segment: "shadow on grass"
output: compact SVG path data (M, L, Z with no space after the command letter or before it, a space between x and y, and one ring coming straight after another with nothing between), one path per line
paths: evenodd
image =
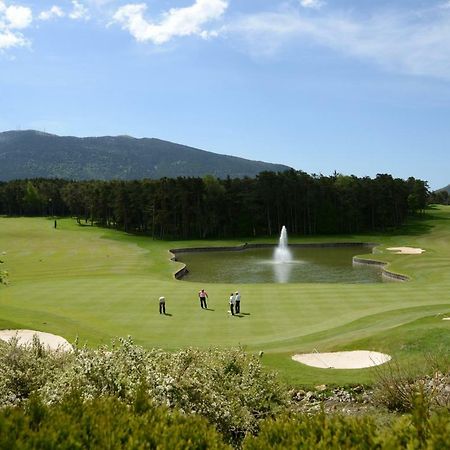
M405 224L397 228L392 228L384 230L379 232L380 235L387 236L415 236L422 235L430 233L435 226L432 222L437 221L450 220L450 218L443 217L432 212L432 207L423 214L411 217L408 220Z

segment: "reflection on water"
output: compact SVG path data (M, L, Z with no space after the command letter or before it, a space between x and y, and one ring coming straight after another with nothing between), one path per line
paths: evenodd
M287 283L291 280L292 276L291 275L295 265L299 264L303 264L306 262L297 260L285 261L269 260L265 260L260 262L260 264L265 264L272 267L273 273L275 280L275 282L280 283Z
M225 251L198 253L177 253L177 259L187 265L189 272L183 279L187 281L234 283L375 283L382 282L381 268L377 266L359 265L353 266L352 261L353 256L371 252L367 247L355 246L356 247L302 248L290 248L292 255L292 260L288 262L276 262L273 258L273 248L248 249L244 251Z
M282 263L276 263L273 265L275 277L278 283L286 283L289 281L292 270L292 265L294 264L281 262Z

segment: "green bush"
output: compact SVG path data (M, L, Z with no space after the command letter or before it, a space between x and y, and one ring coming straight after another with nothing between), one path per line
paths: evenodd
M46 351L35 343L27 350L13 343L0 352L0 389L0 404L19 404L34 393L38 393L46 404L60 403L69 390L77 390L84 401L112 395L130 405L138 391L144 387L146 394L154 404L178 409L184 413L201 415L209 420L231 442L237 443L248 433L255 433L262 419L273 416L288 404L287 390L277 381L275 375L262 370L259 358L247 354L241 349L215 349L205 350L187 349L172 353L159 350L148 351L133 344L130 339L122 339L111 349L104 348L97 350L77 349L71 354L62 355Z
M272 450L309 449L355 449L362 450L366 449L393 450L406 449L410 450L419 449L434 449L439 450L449 448L450 430L450 414L447 409L428 417L420 407L413 410L413 414L397 417L389 425L379 426L374 418L368 416L358 417L328 416L324 415L284 417L263 422L258 436L247 436L243 444L243 450L253 450L268 449Z
M44 404L36 397L32 397L24 407L7 407L0 411L0 449L97 449L101 450L128 449L226 449L230 447L223 443L221 436L205 419L197 416L187 416L176 411L169 411L165 408L157 408L147 405L144 409L141 402L139 409L128 405L115 398L105 397L86 402L82 401L78 394L74 394L57 405L49 406Z
M0 449L56 448L85 449L140 449L229 448L226 443L248 450L257 449L447 449L450 433L450 409L435 402L437 397L430 395L430 386L447 392L446 377L440 372L420 384L408 397L410 414L394 418L388 425L368 416L354 417L332 416L322 413L312 416L289 415L290 409L287 392L274 375L263 370L259 358L248 355L241 349L180 350L174 353L157 350L148 351L133 344L130 339L119 340L113 347L94 350L76 348L72 353L47 351L36 338L30 347L21 347L16 340L0 346Z
M300 416L288 417L265 421L262 425L258 437L248 436L244 441L243 450L275 449L319 449L331 449L336 448L349 449L353 448L364 449L375 449L376 429L374 422L367 418L343 417L339 416L329 417L322 413L312 416Z

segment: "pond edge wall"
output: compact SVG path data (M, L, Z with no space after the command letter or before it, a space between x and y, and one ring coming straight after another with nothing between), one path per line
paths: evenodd
M204 252L227 251L241 251L253 248L272 248L276 247L276 244L251 244L245 243L238 246L208 247L200 247L180 248L170 249L169 252L171 255L171 261L177 262L177 253L197 253ZM382 269L382 276L397 281L407 281L411 279L407 276L389 271L384 267L389 263L355 256L353 259L353 264L363 264L380 266ZM362 247L373 248L378 244L364 242L348 243L345 242L341 243L319 243L289 244L289 247L300 248L325 248L348 247ZM175 279L180 280L190 271L184 263L183 266L173 274Z
M353 264L371 265L380 266L382 269L382 276L395 281L409 281L410 277L387 270L386 267L388 263L382 261L374 260L367 258L363 258L356 256L353 259Z

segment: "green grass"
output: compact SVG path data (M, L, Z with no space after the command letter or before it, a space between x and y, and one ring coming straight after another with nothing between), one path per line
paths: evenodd
M277 369L286 380L295 384L371 382L374 369L348 370L313 369L291 361L291 355L298 352L362 349L388 352L401 364L416 362L440 345L450 347L450 322L441 320L440 314L450 314L450 207L433 207L424 217L416 219L399 231L376 235L328 236L291 239L291 242L369 241L379 243L376 254L369 257L388 262L390 270L410 276L412 281L377 284L290 284L286 285L254 284L237 286L225 284L199 284L173 279L173 274L181 265L169 260L168 248L191 246L236 245L244 241L161 241L93 227L80 227L71 219L58 220L58 229L53 229L53 221L41 218L0 218L0 252L10 275L10 286L0 288L0 328L28 328L59 334L72 341L78 336L81 343L93 346L108 344L113 337L132 335L136 343L149 347L175 349L185 346L243 346L252 352L264 351L263 362L269 367ZM241 290L243 318L231 317L227 313L229 291ZM423 255L395 255L384 249L391 246L412 246L427 249ZM210 311L200 310L197 293L202 286L208 291ZM162 295L166 296L168 316L159 316L157 299Z

